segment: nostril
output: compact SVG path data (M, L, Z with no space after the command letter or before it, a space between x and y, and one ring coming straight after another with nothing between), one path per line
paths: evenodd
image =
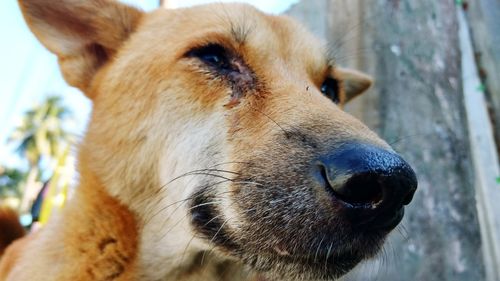
M379 179L379 176L375 174L369 173L360 174L352 176L347 176L338 175L333 178L329 177L325 166L319 164L320 173L325 183L327 191L333 194L337 199L354 206L366 207L373 208L378 206L383 201L383 189Z
M356 205L362 205L368 207L375 208L382 202L383 198L383 188L378 175L369 173L352 176L346 183L343 189L345 189L344 194L345 192L344 198L341 199L351 204Z

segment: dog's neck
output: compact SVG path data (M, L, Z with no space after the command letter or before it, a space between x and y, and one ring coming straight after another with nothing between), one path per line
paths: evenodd
M95 177L85 174L76 190L74 196L66 206L63 215L58 218L54 218L46 229L42 229L41 234L48 239L59 239L55 241L51 241L51 245L66 245L53 251L60 251L57 255L49 255L46 259L62 258L69 263L56 262L60 270L80 277L84 280L95 280L112 278L118 280L133 280L134 270L137 264L138 234L137 223L134 215L122 204L117 200L109 196ZM58 236L53 235L56 231ZM75 269L75 264L79 265Z
M216 254L213 248L209 247L193 234L188 236L189 226L184 218L185 214L176 216L153 216L156 212L150 211L149 216L145 216L143 211L140 215L135 210L109 194L103 184L92 173L81 173L81 184L76 190L75 198L68 205L67 211L74 214L78 213L78 220L84 220L89 222L80 225L80 229L76 230L86 237L85 242L76 242L89 249L98 249L90 259L97 261L105 259L117 268L125 268L123 275L134 276L132 280L151 280L166 281L171 280L188 281L192 280L221 281L230 280L235 281L260 280L253 274L248 272L243 265L235 261ZM94 261L92 271L97 271L103 276L117 274L117 272L108 272ZM81 225L85 225L89 229L81 229Z

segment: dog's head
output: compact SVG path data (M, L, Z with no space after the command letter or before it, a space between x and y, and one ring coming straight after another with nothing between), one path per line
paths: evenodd
M118 198L136 213L143 229L142 250L162 249L162 243L174 244L167 251L183 253L192 249L211 249L220 254L240 260L254 269L282 278L306 278L325 279L338 277L378 251L387 235L402 219L404 206L410 202L417 185L415 175L409 165L382 140L359 121L342 111L342 105L371 86L371 80L363 74L337 66L321 43L294 21L286 17L266 15L247 5L237 4L226 5L218 4L175 10L160 10L147 14L125 5L107 1L60 1L22 0L21 6L30 27L44 45L58 56L62 71L68 83L81 89L95 104L88 131L80 149L80 169L97 177L112 195ZM179 238L173 243L157 237L167 237L174 232Z

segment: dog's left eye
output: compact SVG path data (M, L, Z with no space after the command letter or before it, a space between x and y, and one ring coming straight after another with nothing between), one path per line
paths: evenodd
M339 103L340 102L339 93L339 85L338 81L332 78L327 78L323 83L321 87L321 92L335 103Z
M225 70L230 69L231 66L228 58L227 53L224 47L217 44L209 44L209 45L193 50L189 52L189 56L196 57L209 66L214 67L220 70Z

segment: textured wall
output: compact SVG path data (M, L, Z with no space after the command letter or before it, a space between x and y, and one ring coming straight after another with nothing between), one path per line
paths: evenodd
M473 170L466 126L461 85L460 52L458 43L457 22L453 0L306 0L296 5L287 13L301 20L320 36L326 38L334 48L339 64L361 68L376 78L376 86L364 97L358 99L348 109L375 130L412 164L419 178L419 188L413 202L407 209L403 225L391 235L384 252L374 259L369 261L347 276L345 280L385 280L458 281L485 280L480 234L476 210Z

